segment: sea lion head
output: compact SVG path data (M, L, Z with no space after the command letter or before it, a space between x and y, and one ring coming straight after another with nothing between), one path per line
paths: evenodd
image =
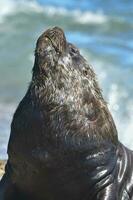
M58 27L54 27L45 31L38 39L36 44L35 55L35 64L33 69L33 73L39 73L39 74L48 76L48 72L55 73L60 67L60 73L63 72L64 68L70 70L68 71L73 71L74 68L78 70L82 70L84 65L86 65L85 63L85 59L81 56L79 51L77 47L67 41L64 33L62 29ZM67 74L65 71L65 75L67 76Z
M111 138L112 141L117 141L117 133L116 128L110 113L107 107L107 105L102 96L101 91L98 85L96 76L91 66L87 62L81 54L77 47L67 41L64 33L62 29L57 27L54 27L44 32L39 38L37 42L35 53L35 63L33 69L33 82L43 85L42 87L41 94L39 94L40 102L45 104L50 105L51 111L53 110L53 117L52 121L55 126L61 122L63 129L66 125L71 127L66 128L66 133L70 129L72 133L72 131L82 133L84 132L88 137L98 135L99 139L103 137ZM54 117L56 118L54 122ZM58 127L54 127L55 129Z

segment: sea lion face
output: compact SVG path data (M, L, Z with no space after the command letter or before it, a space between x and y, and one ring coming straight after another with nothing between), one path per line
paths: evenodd
M38 39L36 48L35 53L35 64L33 69L33 79L37 81L37 78L39 84L43 84L39 98L42 105L42 100L45 105L50 105L50 109L56 111L56 115L52 116L54 125L59 127L60 123L64 123L67 115L71 123L70 125L72 130L72 126L76 127L75 130L78 129L79 130L83 128L82 132L85 132L89 135L96 132L100 135L99 137L105 136L111 132L112 140L116 140L117 132L112 118L108 110L106 103L103 98L99 87L96 78L95 74L93 70L75 46L67 41L64 34L63 30L57 27L55 27L44 32ZM114 134L112 134L110 129L114 130ZM66 119L66 123L68 124L68 119ZM55 130L58 127L54 127ZM57 117L57 119L53 119ZM65 127L65 125L62 126Z
M86 76L87 72L90 68L87 64L86 60L82 57L78 49L72 44L68 42L67 41L64 33L63 30L57 27L53 27L55 28L49 29L42 34L37 41L35 53L35 64L33 69L33 73L38 75L36 76L42 76L45 83L45 85L51 94L50 96L53 95L53 99L59 103L60 104L72 104L73 100L74 102L73 106L79 105L76 109L80 109L81 104L82 106L82 100L84 91L84 83L85 81L89 81L89 79L87 80ZM89 99L92 96L90 91Z

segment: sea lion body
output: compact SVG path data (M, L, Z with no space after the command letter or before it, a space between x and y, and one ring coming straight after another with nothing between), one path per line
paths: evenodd
M133 176L133 169L132 165L133 157L133 153L125 147L118 141L117 132L114 122L100 91L95 75L92 69L81 55L77 48L67 42L63 32L60 28L56 27L45 32L38 38L35 54L35 61L32 80L25 96L20 103L14 115L11 127L11 133L8 146L8 152L9 158L6 167L5 174L0 184L0 200L63 200L133 200L133 188L132 184Z

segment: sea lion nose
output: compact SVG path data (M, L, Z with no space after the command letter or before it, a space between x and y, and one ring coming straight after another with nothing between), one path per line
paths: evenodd
M54 27L50 29L49 29L44 33L46 37L48 37L51 41L55 49L61 53L63 53L65 51L66 47L66 39L65 35L63 31L60 27Z

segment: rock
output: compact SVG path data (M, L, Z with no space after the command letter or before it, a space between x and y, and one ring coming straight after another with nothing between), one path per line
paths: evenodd
M4 174L4 170L6 162L5 160L0 160L0 177Z

